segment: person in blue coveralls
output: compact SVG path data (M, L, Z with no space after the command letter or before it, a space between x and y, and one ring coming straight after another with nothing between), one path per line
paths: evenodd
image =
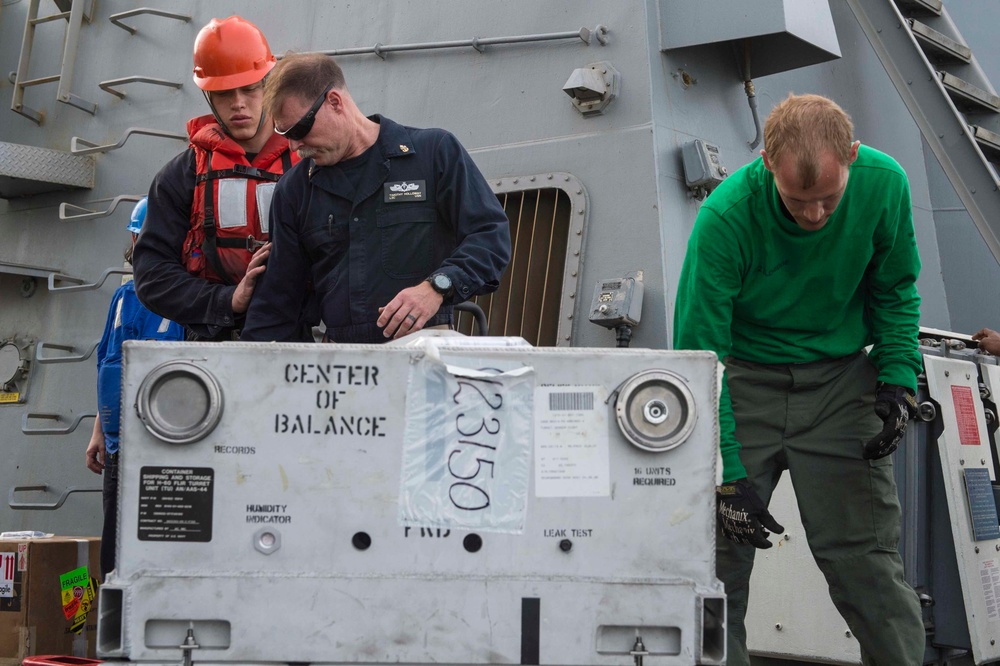
M276 128L302 160L276 184L271 210L273 248L249 309L241 340L284 341L295 339L297 324L310 284L318 297L327 340L340 343L378 343L426 328L450 326L454 304L497 290L512 253L507 215L474 162L455 136L444 130L406 127L380 115L365 116L353 101L339 65L322 54L287 54L273 69L265 84L264 107Z
M180 325L154 314L141 305L135 293L134 281L128 278L116 291L111 302L104 332L97 351L99 413L86 453L86 466L95 473L103 475L103 505L104 517L101 548L101 573L103 581L115 565L118 483L119 432L122 371L122 343L126 340L147 340L178 341L184 339L184 330ZM126 260L130 262L136 240L145 219L148 200L144 196L134 208L127 228L131 233L131 244L125 252Z

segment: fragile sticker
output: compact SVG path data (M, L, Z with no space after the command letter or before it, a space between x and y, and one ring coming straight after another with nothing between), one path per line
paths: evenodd
M90 610L95 595L94 586L87 567L84 566L60 575L60 581L63 612L66 618L73 623L72 627L76 627L80 622L81 618L85 619Z

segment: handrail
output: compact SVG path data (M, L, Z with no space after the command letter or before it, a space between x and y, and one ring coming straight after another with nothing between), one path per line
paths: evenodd
M191 16L187 15L168 12L161 10L147 7L143 7L110 15L109 19L113 24L127 31L131 34L136 34L138 29L128 25L122 22L123 19L138 15L147 14L180 20L186 23L191 21Z
M130 202L136 202L142 199L144 195L120 195L112 198L105 198L84 202L90 204L111 201L110 208L102 211L90 209L66 202L61 203L59 209L59 220L80 220L97 218L110 216L121 202L125 201ZM81 214L72 215L67 212L71 209L85 212Z
M100 343L100 339L91 344L87 351L81 354L60 356L43 356L43 350L47 348L52 349L57 349L70 352L75 351L76 347L71 345L63 345L38 341L35 347L35 359L38 364L61 363L78 362L88 359L94 352Z
M28 423L30 419L61 420L61 415L57 414L37 413L26 413L22 415L22 424L21 429L23 434L30 435L57 435L68 434L74 431L84 418L96 418L96 413L82 413L76 416L76 417L67 428L29 428Z
M126 93L117 90L113 87L131 83L147 83L180 89L183 85L183 82L168 81L168 80L136 75L127 77L105 81L98 84L101 89L122 99L126 97Z
M65 287L56 287L54 284L56 279L55 274L50 274L48 278L48 288L50 292L67 292L92 290L100 288L109 276L114 274L123 275L127 275L132 274L132 268L119 268L111 267L104 271L95 283L89 284L82 284Z
M576 38L589 45L593 35L602 46L608 44L608 28L599 24L593 30L583 27L576 31L486 38L473 37L473 39L389 45L377 43L373 46L317 51L323 55L340 56L374 54L385 60L385 54L396 52L452 48L471 47L482 53L486 46L559 40Z
M188 141L188 136L183 134L178 134L165 131L145 128L130 127L126 129L123 134L116 143L99 146L76 136L72 137L70 152L75 155L86 155L94 153L103 153L112 151L122 147L129 137L134 134L154 136L179 140L184 141ZM79 144L87 147L85 148L78 148Z
M81 492L102 492L102 488L84 488L73 486L66 488L54 503L42 503L20 502L15 502L15 493L21 492L38 491L46 492L51 487L46 484L38 484L40 485L18 486L11 487L8 497L8 505L11 509L22 510L55 510L62 506L70 494Z
M471 301L467 301L455 305L453 309L457 312L467 312L472 316L476 323L479 335L482 336L488 335L488 325L486 316L481 306Z
M949 96L936 69L908 29L897 29L909 25L893 2L873 0L846 0L848 5L928 146L996 261L1000 264L1000 182L994 172L994 167L978 145L966 119ZM972 67L980 73L980 79L988 80L974 60ZM913 56L908 58L893 58L898 52Z
M89 24L93 17L96 0L71 0L70 11L70 16L65 34L58 87L56 97L57 101L71 105L92 115L96 115L97 104L73 94L71 89L77 56L80 29L84 20ZM89 12L84 6L85 1L89 3Z

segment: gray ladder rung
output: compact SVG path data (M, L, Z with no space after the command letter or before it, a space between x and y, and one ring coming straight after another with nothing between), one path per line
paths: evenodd
M126 97L126 93L117 90L116 86L132 83L146 83L179 89L183 87L183 82L178 82L144 76L130 76L112 80L104 81L98 84L101 89L122 99Z
M95 153L104 153L121 148L131 135L147 135L184 141L188 141L188 135L173 133L162 130L149 129L145 128L128 127L115 144L98 145L76 136L71 138L71 154L76 155L87 155Z
M973 137L987 155L994 160L1000 159L1000 134L977 125L972 125L971 128L973 133Z
M120 195L112 198L104 198L86 202L91 204L98 203L111 202L109 206L104 210L97 210L80 206L67 202L61 202L59 210L59 220L78 220L91 219L110 216L115 210L121 202L137 202L141 200L144 195ZM82 213L71 213L70 211L82 211Z
M97 418L97 413L80 413L75 416L68 426L64 427L34 428L29 427L29 421L33 419L47 420L59 422L67 422L59 414L39 413L24 413L22 416L22 425L21 430L23 434L30 435L60 435L72 433L79 425L83 419L90 418Z
M969 47L918 21L911 19L909 22L912 33L917 40L925 49L942 58L965 63L971 63L972 52Z
M62 76L57 74L24 81L19 84L23 87L27 87L58 81Z
M915 9L929 12L940 17L942 10L942 4L941 0L897 0L896 4L901 8Z
M110 275L130 275L134 272L131 267L126 268L108 267L101 275L96 282L88 284L78 284L64 287L56 286L55 282L61 278L51 273L48 277L48 288L50 292L73 292L93 290L100 288Z
M83 361L89 358L94 352L100 344L100 339L92 343L89 348L78 354L71 354L77 351L77 348L71 345L62 345L40 341L36 344L35 351L35 359L37 363L44 364L50 364L76 362ZM63 351L72 352L69 355L44 356L44 349L58 349Z
M956 105L967 110L989 111L995 113L1000 113L1000 97L976 86L958 77L946 72L939 71L938 74L945 89Z
M19 486L12 486L9 491L8 498L8 505L11 509L20 510L56 510L62 506L70 494L82 492L86 493L97 492L102 492L102 488L85 488L73 486L67 488L60 493L55 487L44 484L39 485ZM21 492L46 492L51 491L60 495L54 502L27 502L15 501L15 494Z
M138 29L124 23L122 19L140 15L146 14L183 21L186 23L191 21L191 15L173 13L151 8L144 7L111 15L109 19L113 24L127 31L131 34L136 34Z
M28 21L31 25L36 25L61 19L69 19L70 15L70 11L66 11L61 13L42 17L35 18Z

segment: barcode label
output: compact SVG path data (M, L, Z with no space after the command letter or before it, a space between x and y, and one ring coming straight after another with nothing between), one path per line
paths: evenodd
M549 411L563 411L567 410L580 411L592 411L594 408L594 394L591 392L563 392L549 394Z

